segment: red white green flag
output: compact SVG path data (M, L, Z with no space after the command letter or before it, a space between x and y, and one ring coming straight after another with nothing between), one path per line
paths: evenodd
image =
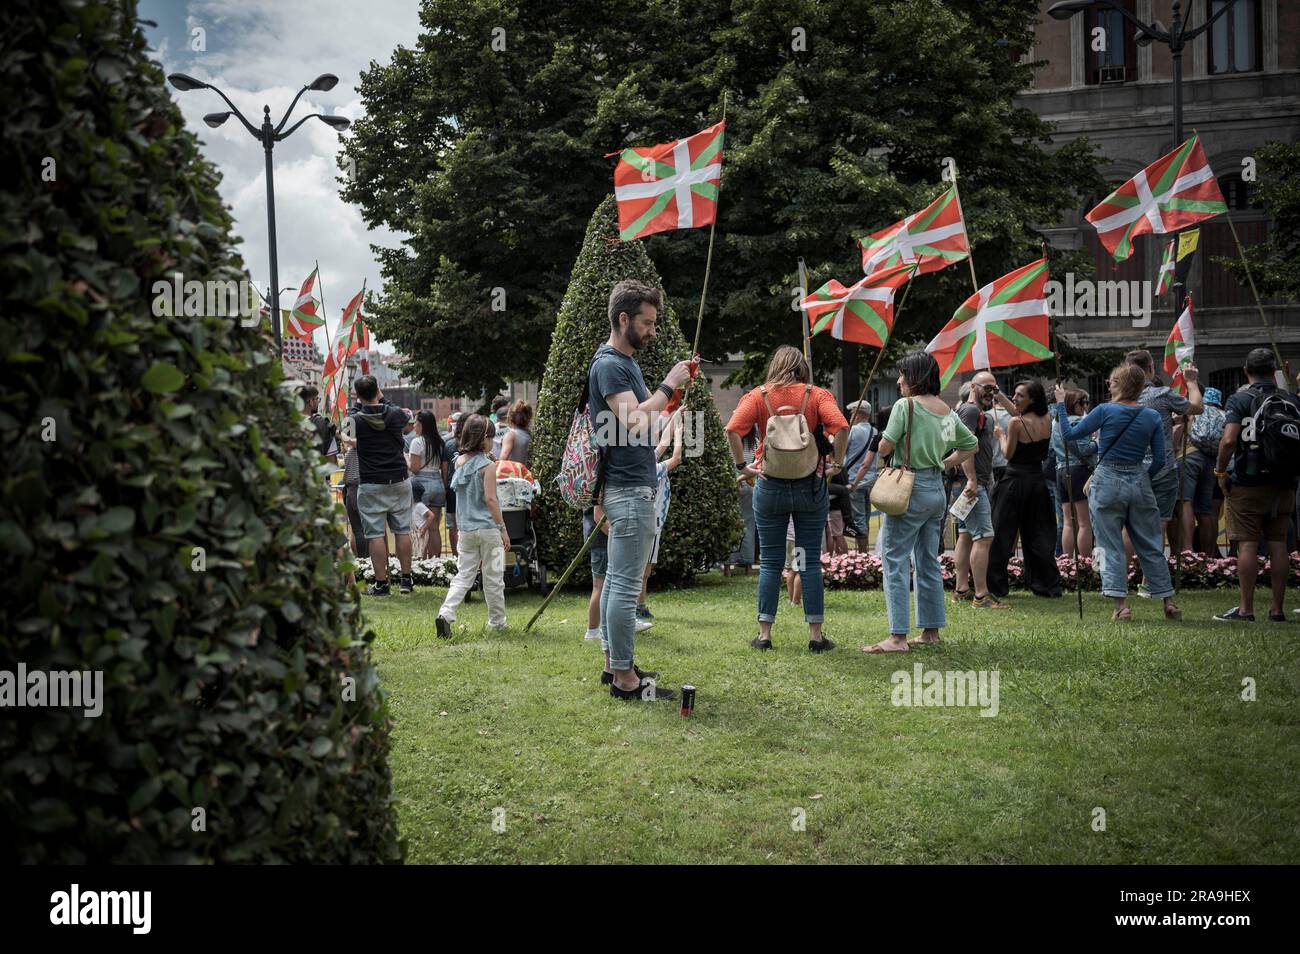
M324 324L324 318L318 314L318 303L314 296L314 288L318 275L318 269L314 269L303 284L294 305L289 314L287 326L292 334L308 343L312 342L315 329Z
M955 185L946 190L927 207L886 228L858 241L862 253L863 271L869 275L897 264L917 265L920 274L938 271L969 256L969 246Z
M722 164L725 121L687 138L651 147L626 148L622 151L614 173L615 193L619 216L620 238L627 241L670 230L701 227L715 222Z
M833 279L801 301L800 306L807 314L812 336L828 329L834 338L883 348L892 333L895 294L912 276L917 266L901 263L866 276L849 288Z
M345 307L338 330L336 342L337 352L335 362L337 366L342 367L347 357L357 354L363 375L369 373L368 349L370 344L368 330L364 323L364 316L360 313L365 291L365 285L363 281L363 288Z
M1169 335L1164 352L1164 371L1171 376L1170 389L1179 394L1187 394L1187 389L1182 370L1193 363L1195 342L1194 337L1192 299L1190 295L1186 299L1185 309L1179 317Z
M1048 268L1047 259L1040 259L1003 276L969 297L940 332L925 348L940 364L942 384L946 386L956 373L1035 362L1054 356L1049 347L1048 309L1045 296Z
M1102 201L1084 217L1096 227L1101 242L1117 262L1131 257L1134 237L1144 233L1167 234L1225 212L1227 207L1198 137L1194 136L1175 150L1148 166Z
M1177 235L1169 239L1158 273L1158 282L1155 292L1155 296L1162 296L1172 289L1175 265L1175 251L1177 243Z

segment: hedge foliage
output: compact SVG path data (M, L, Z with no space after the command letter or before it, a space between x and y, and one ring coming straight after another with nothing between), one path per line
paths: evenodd
M153 317L150 289L175 272L200 281L245 279L217 190L218 174L201 156L146 49L132 1L11 0L0 10L3 156L10 178L0 198L0 349L7 379L0 400L0 437L6 452L0 520L5 597L0 608L0 670L102 671L104 711L95 719L69 707L6 710L0 728L0 857L23 862L374 862L400 859L387 758L390 723L354 592L345 589L336 560L344 538L298 405L261 329L241 327L238 317Z
M642 243L618 240L616 204L611 194L598 206L590 221L560 309L539 394L532 466L544 489L540 507L539 532L543 561L558 574L581 548L581 515L564 504L553 488L559 462L592 356L611 334L607 313L609 293L618 281L634 277L662 289L660 278ZM706 380L701 373L686 393L690 411L703 411L705 424L704 454L696 458L687 457L673 474L671 503L654 579L658 582L686 582L728 555L743 532L735 473L726 445L726 436ZM675 363L687 357L689 348L669 302L665 298L653 344L635 355L649 389L657 386ZM584 563L571 579L574 584L590 582L589 564Z

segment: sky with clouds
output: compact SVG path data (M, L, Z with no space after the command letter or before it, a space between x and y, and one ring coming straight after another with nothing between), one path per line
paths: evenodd
M361 72L373 62L388 63L397 45L413 46L419 34L419 0L139 0L139 17L158 23L143 29L165 73L184 72L220 88L255 126L260 125L265 104L276 124L299 90L323 72L336 74L340 81L330 92L308 92L299 100L288 126L314 112L356 119L364 112L357 89ZM335 330L344 305L366 282L367 288L382 292L382 277L370 245L398 246L402 237L385 228L369 230L356 207L339 198L336 159L341 147L339 133L314 118L274 148L274 176L279 278L283 308L291 307L298 288L319 259L330 333ZM167 85L188 126L203 142L203 153L222 172L221 196L233 213L243 258L253 280L265 291L270 284L264 149L233 116L217 129L208 128L201 117L227 108L215 92L205 89L182 93ZM324 350L323 334L317 333L317 344Z

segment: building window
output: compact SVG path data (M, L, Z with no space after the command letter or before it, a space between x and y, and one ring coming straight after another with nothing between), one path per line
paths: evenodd
M435 408L435 399L431 398L421 398L420 401L421 410L423 411L434 412Z
M1224 401L1246 383L1245 375L1240 367L1230 367L1214 371L1209 374L1209 386L1218 389L1223 396Z
M1254 183L1244 181L1239 175L1231 174L1223 176L1218 179L1218 184L1228 208L1231 211L1241 211L1261 208L1257 200Z
M1136 50L1132 26L1118 10L1096 7L1087 11L1084 34L1086 71L1085 80L1088 85L1129 82L1137 79L1136 62ZM1128 13L1135 14L1135 0L1124 0L1123 6Z
M1214 74L1223 74L1259 71L1261 59L1261 41L1259 0L1237 0L1232 8L1212 24L1209 33L1209 73ZM1226 0L1208 0L1207 17L1218 13L1226 4Z

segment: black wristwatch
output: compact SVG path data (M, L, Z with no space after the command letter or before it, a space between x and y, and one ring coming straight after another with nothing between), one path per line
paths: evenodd
M663 392L671 401L674 393L674 389L665 383L661 383L656 390Z

